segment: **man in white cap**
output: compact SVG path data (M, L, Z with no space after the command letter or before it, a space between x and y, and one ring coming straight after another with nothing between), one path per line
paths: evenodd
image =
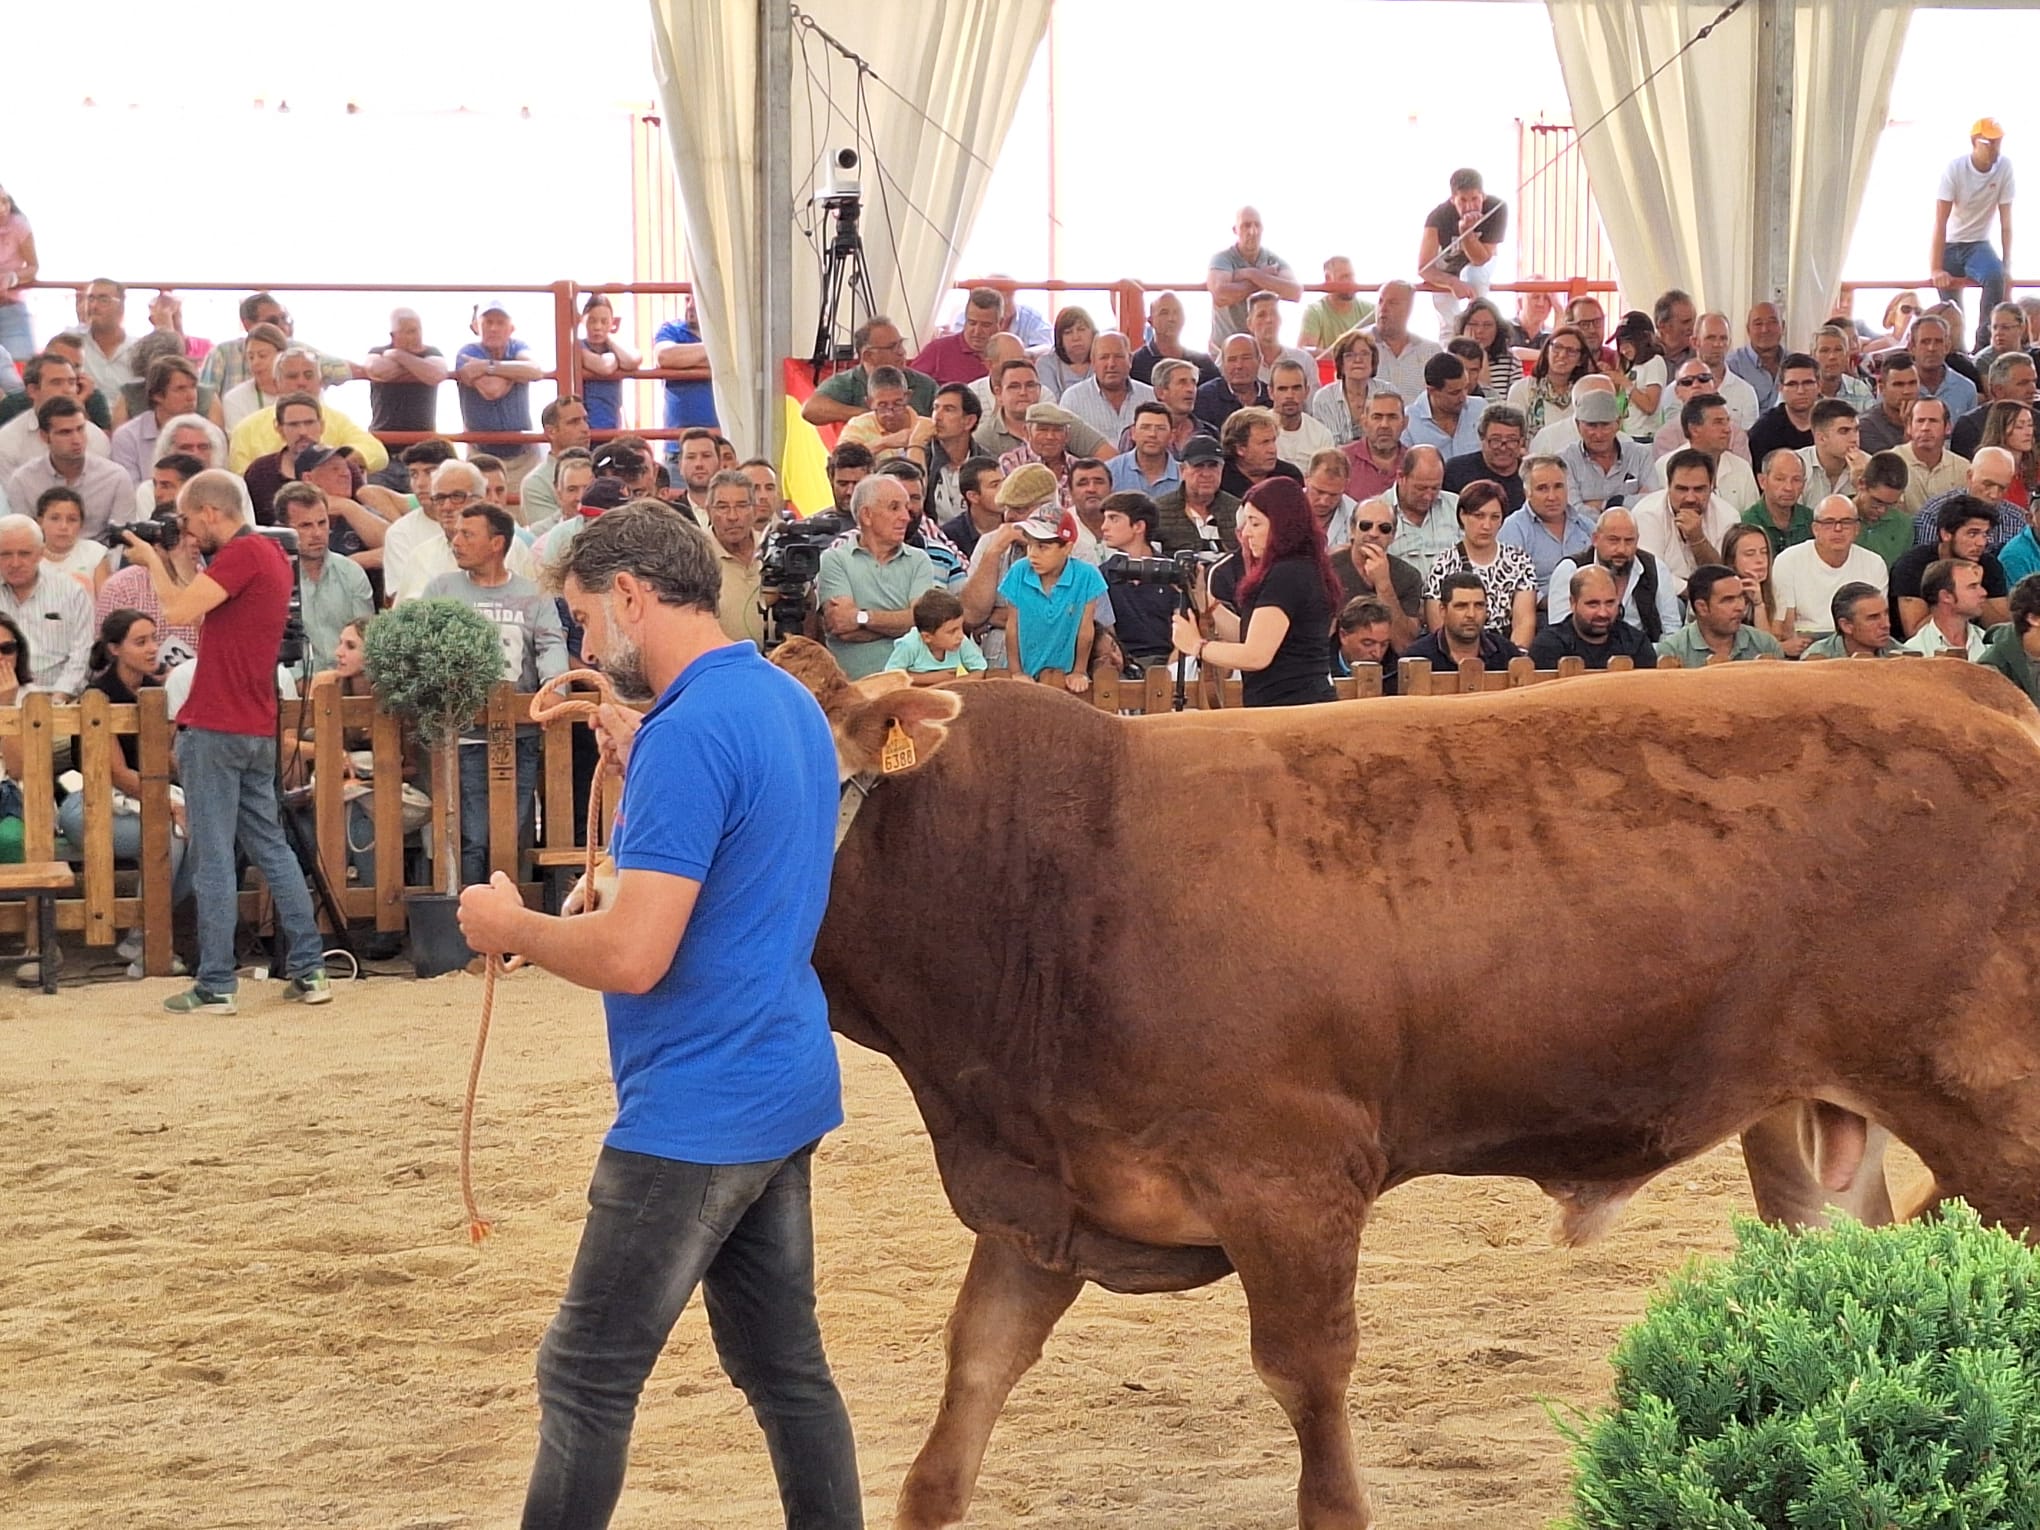
M1612 392L1597 391L1576 396L1573 419L1580 439L1556 454L1566 470L1569 486L1569 503L1575 509L1594 516L1612 505L1628 505L1637 498L1654 462L1648 445L1619 435L1620 404Z
M514 325L505 304L494 298L480 304L473 325L479 339L460 348L454 369L465 432L529 433L533 430L529 401L529 384L543 376L543 369L530 359L529 346L514 337ZM540 456L533 444L512 442L484 443L482 447L503 461L507 480L514 488L537 464Z

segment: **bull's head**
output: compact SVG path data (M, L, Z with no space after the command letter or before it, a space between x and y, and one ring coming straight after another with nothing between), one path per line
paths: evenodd
M771 660L799 680L817 697L829 721L838 749L840 780L901 774L925 764L946 740L948 723L961 711L961 699L951 691L913 687L905 672L889 671L852 683L825 646L804 638L790 638L775 651Z

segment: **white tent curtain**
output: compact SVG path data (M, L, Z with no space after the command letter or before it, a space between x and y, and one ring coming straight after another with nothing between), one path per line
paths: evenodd
M802 0L801 12L865 61L878 80L865 81L860 105L858 69L796 21L791 49L793 202L781 222L793 252L792 333L773 342L798 357L811 351L820 293L819 223L808 204L818 162L839 147L856 147L862 160L864 254L877 306L899 322L914 342L925 341L979 207L1046 24L1051 0ZM752 301L763 286L763 251L758 248L756 86L760 46L756 6L741 0L651 0L657 77L683 202L698 309L725 431L745 448L764 439L752 394L761 371L776 380L780 362L750 321Z
M1739 323L1753 296L1755 93L1760 70L1757 7L1747 5L1580 141L1628 302L1646 308L1656 294L1674 285L1692 291L1703 307L1723 309ZM1911 0L1797 0L1795 18L1790 280L1786 320L1789 343L1802 345L1829 310L1884 117L1912 8ZM1721 12L1723 0L1546 0L1576 125L1594 123Z

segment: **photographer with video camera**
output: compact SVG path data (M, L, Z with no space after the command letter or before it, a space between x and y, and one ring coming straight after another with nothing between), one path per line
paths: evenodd
M204 623L205 638L188 695L180 711L175 757L186 796L192 879L198 906L199 963L193 988L164 1002L171 1014L236 1014L235 932L238 915L236 845L246 852L269 886L279 926L287 941L285 998L320 1005L332 999L319 932L305 878L281 827L277 783L277 665L295 586L290 561L280 544L256 532L247 519L240 479L230 472L209 468L185 484L178 501L180 531L208 561L205 571L180 585L153 540L127 532L126 557L147 570L164 619L174 625Z

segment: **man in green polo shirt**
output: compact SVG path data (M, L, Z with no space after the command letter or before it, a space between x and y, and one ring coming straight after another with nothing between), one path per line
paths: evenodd
M913 628L912 607L920 595L939 581L927 552L905 543L911 517L907 487L897 478L876 474L857 483L849 507L857 526L856 539L824 551L817 581L817 595L827 646L851 680L883 671L896 640Z
M1896 452L1880 452L1870 456L1853 497L1862 526L1856 544L1877 554L1889 567L1913 545L1915 532L1912 514L1903 507L1910 475L1905 462Z
M909 403L918 415L930 415L937 385L936 379L908 367L902 334L888 317L874 315L853 333L859 364L836 373L823 382L802 406L803 420L816 425L846 422L869 408L869 376L883 366L901 369L907 382Z
M1805 466L1794 450L1778 447L1759 464L1757 478L1761 499L1743 511L1742 521L1763 528L1770 542L1773 558L1788 547L1813 540L1813 509L1801 502L1806 480Z
M1748 598L1738 575L1724 565L1713 563L1698 566L1688 578L1687 595L1694 617L1676 632L1668 634L1655 645L1658 657L1676 659L1685 668L1699 668L1716 657L1734 661L1784 657L1781 644L1768 633L1744 621Z

